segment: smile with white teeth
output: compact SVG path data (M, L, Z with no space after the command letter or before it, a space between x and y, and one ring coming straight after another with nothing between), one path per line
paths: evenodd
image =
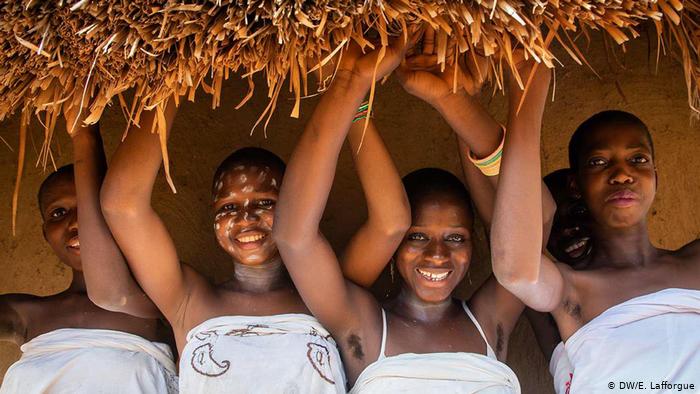
M588 236L575 243L566 248L565 251L566 253L570 253L586 245L589 240Z
M433 273L417 268L416 271L422 276L426 279L435 282L445 280L452 271L447 271L440 273Z
M78 238L74 238L70 240L67 245L70 248L80 249L80 243Z
M235 238L237 242L243 243L247 243L256 242L265 238L267 236L263 234L259 234L249 235L242 234L240 235L239 235Z

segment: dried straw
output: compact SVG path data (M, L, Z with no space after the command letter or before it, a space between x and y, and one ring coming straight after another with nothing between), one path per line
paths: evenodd
M269 102L256 124L268 124L286 78L290 79L289 88L297 101L290 116L299 117L299 99L309 94L306 76L315 66L325 64L352 40L365 47L372 46L372 35L379 36L381 45L410 25L427 23L436 30L438 63L454 62L456 55L474 56L476 52L490 59L486 72L497 88L501 88L505 69L513 68L513 50L519 48L549 68L559 62L551 52L547 37L561 45L578 64L588 64L571 36L574 32L588 36L591 30L604 31L619 44L637 36L639 24L647 20L654 21L663 51L676 48L685 70L690 106L697 111L699 99L700 0L431 0L168 0L112 0L98 1L76 0L26 0L1 2L0 8L0 121L19 110L37 114L45 113L45 142L40 161L46 164L50 154L48 143L62 106L86 105L88 124L98 121L106 106L116 97L130 125L138 122L142 109L162 108L172 95L194 100L198 88L211 95L213 108L219 106L223 81L235 73L248 79L250 88L238 108L251 98L254 88L252 76L258 73L264 74ZM134 100L129 106L122 95L128 89L134 89Z

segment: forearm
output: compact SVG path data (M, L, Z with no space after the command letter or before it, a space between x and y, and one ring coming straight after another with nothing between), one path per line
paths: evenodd
M478 158L487 157L497 149L500 144L502 137L502 132L501 127L481 105L475 98L469 96L463 92L449 95L438 102L432 104L459 137L469 148L472 153Z
M151 195L162 161L161 143L160 136L157 132L152 132L157 118L156 110L143 112L140 121L140 127L132 124L127 133L127 137L121 144L111 160L109 172L101 193L102 208L110 216L121 214L133 214L139 211L150 211ZM164 110L166 123L165 132L169 134L176 111L172 98Z
M358 121L351 126L348 138L356 170L363 188L368 210L368 217L350 241L341 260L341 267L346 278L363 287L367 288L375 282L399 245L411 221L410 209L401 178L387 149L372 120L364 131L364 121Z
M91 300L101 307L113 311L138 314L144 317L159 317L157 309L152 304L146 308L138 308L132 311L127 301L133 297L145 296L131 275L123 256L112 236L102 214L99 199L99 191L107 167L98 125L82 127L72 138L74 151L74 166L77 201L79 208L78 221L81 243L81 258L88 294Z
M355 112L369 89L369 83L359 82L347 75L337 75L329 90L323 95L299 140L289 162L280 193L275 224L275 236L281 246L299 247L311 239L319 236L319 225L333 181L338 157Z
M488 232L489 231L493 215L495 201L497 180L493 179L498 177L486 177L469 159L466 152L468 148L465 142L458 137L458 145L461 163L468 190L477 212Z
M364 194L368 211L368 223L379 231L389 235L399 233L403 234L410 225L410 208L401 178L392 158L372 119L365 131L363 119L352 124L348 138L353 160Z
M491 240L494 273L502 284L534 283L539 279L542 245L542 187L540 163L540 135L543 112L549 84L549 75L541 74L530 87L521 110L517 111L523 93L512 82L509 96L510 100L508 130L506 137L492 227ZM541 69L539 73L549 72Z

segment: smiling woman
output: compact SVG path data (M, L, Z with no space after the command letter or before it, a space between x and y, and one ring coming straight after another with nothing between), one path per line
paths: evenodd
M226 158L215 172L212 189L213 227L219 246L232 258L234 277L224 283L212 284L199 273L180 262L172 239L150 204L151 191L161 162L159 137L148 132L156 119L152 111L142 119L142 128L133 127L115 155L102 194L102 202L106 217L118 243L122 246L136 278L172 325L180 356L180 391L187 393L213 393L230 392L231 386L243 391L275 392L282 386L294 392L339 393L345 390L345 379L335 343L326 330L311 316L290 280L271 236L276 202L285 167L281 159L269 151L255 148L240 149ZM166 130L170 129L176 111L172 100L166 110ZM285 359L286 363L269 363L275 359ZM145 248L143 239L151 240ZM263 375L276 377L263 380Z

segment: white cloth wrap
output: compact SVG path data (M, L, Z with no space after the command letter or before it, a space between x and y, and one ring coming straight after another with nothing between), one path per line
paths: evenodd
M224 316L207 320L190 331L180 361L180 389L182 393L205 393L209 394L228 393L346 393L346 382L340 357L334 340L314 317L303 314L284 314L269 316Z
M350 393L389 393L400 392L446 394L450 393L509 394L520 394L520 386L516 375L506 364L483 355L472 353L435 353L421 354L407 353L380 359L370 365L361 373Z
M0 389L0 394L37 394L41 393L60 394L118 394L148 393L159 394L177 394L177 380L175 364L170 348L166 344L152 342L135 335L118 331L98 329L77 329L67 328L56 330L40 335L21 346L22 357L8 369Z
M684 289L671 288L634 298L610 308L589 322L573 334L564 345L573 369L573 377L570 390L572 394L584 393L588 394L617 392L656 393L679 392L667 388L655 389L649 384L665 381L678 384L695 384L695 390L700 390L700 336L700 291ZM644 390L620 389L619 382L638 382L644 382ZM611 382L615 386L612 391L608 386Z
M560 341L553 351L549 365L549 370L553 378L554 387L556 394L567 394L569 393L568 389L571 383L572 373L572 367L569 359L564 347L564 343Z

